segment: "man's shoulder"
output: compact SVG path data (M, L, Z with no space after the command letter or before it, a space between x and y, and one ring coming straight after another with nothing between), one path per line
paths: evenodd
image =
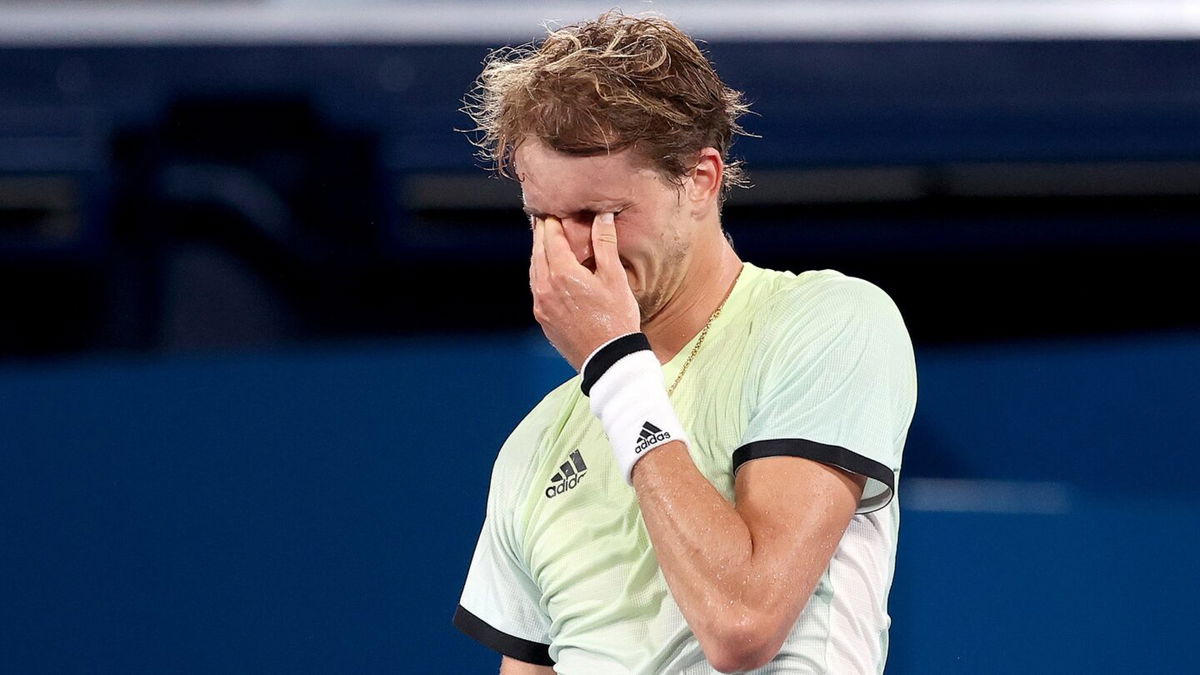
M799 273L757 268L756 298L754 303L760 316L767 321L773 323L818 319L833 319L844 320L882 311L887 312L896 311L895 303L884 290L872 282L831 269L811 270Z
M579 385L579 377L575 376L557 386L545 395L525 416L512 431L500 449L494 468L494 478L503 477L507 483L520 482L524 472L534 466L539 455L544 449L548 432L562 424L579 404L582 396Z
M529 411L518 426L518 429L525 426L536 427L543 427L568 414L584 398L580 386L580 376L576 375L553 388Z

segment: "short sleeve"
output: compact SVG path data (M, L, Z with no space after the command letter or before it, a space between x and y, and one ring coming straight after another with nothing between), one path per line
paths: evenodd
M497 508L497 485L495 479L489 494L487 515L474 553L460 601L453 620L455 626L476 640L502 654L528 663L551 666L554 662L549 655L549 621L540 607L540 592L517 554L510 522L512 510Z
M882 508L891 501L900 469L904 443L915 410L916 392L915 362L909 335L897 307L885 292L868 282L832 272L819 272L815 278L777 292L770 300L759 342L749 371L750 410L746 430L731 462L734 473L748 461L773 456L797 456L835 466L867 478L857 512L862 514Z

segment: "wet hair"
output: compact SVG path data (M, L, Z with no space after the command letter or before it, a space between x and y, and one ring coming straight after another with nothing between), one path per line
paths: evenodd
M613 10L593 20L551 30L543 41L491 51L463 109L477 125L469 133L481 159L500 175L513 179L513 152L528 138L537 138L556 151L577 156L593 156L634 148L638 157L676 186L696 167L702 148L714 147L724 160L723 195L733 186L748 186L742 163L728 156L735 135L748 135L736 121L749 110L741 93L726 86L696 42L668 21L657 17L632 17Z

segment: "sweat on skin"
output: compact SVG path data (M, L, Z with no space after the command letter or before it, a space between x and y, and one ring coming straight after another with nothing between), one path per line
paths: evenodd
M730 290L742 264L720 230L718 210L723 162L715 148L702 150L696 167L677 188L637 162L632 150L607 155L580 157L559 153L537 140L526 140L514 154L528 212L534 220L530 273L535 315L549 340L577 370L597 347L623 334L644 331L660 361L668 361L698 332ZM632 475L639 505L659 562L672 594L715 668L740 670L765 664L777 653L829 561L856 508L865 479L832 466L794 457L772 457L751 463L738 475L736 501L730 504L697 470L683 441L670 441L636 461ZM619 231L614 211L622 217ZM796 485L809 486L797 495Z

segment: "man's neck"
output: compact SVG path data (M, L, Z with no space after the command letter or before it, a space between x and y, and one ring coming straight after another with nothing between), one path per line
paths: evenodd
M701 331L728 296L742 268L742 262L722 234L720 243L709 253L693 260L675 296L654 316L640 327L648 337L654 352L660 362L665 363L673 357Z

